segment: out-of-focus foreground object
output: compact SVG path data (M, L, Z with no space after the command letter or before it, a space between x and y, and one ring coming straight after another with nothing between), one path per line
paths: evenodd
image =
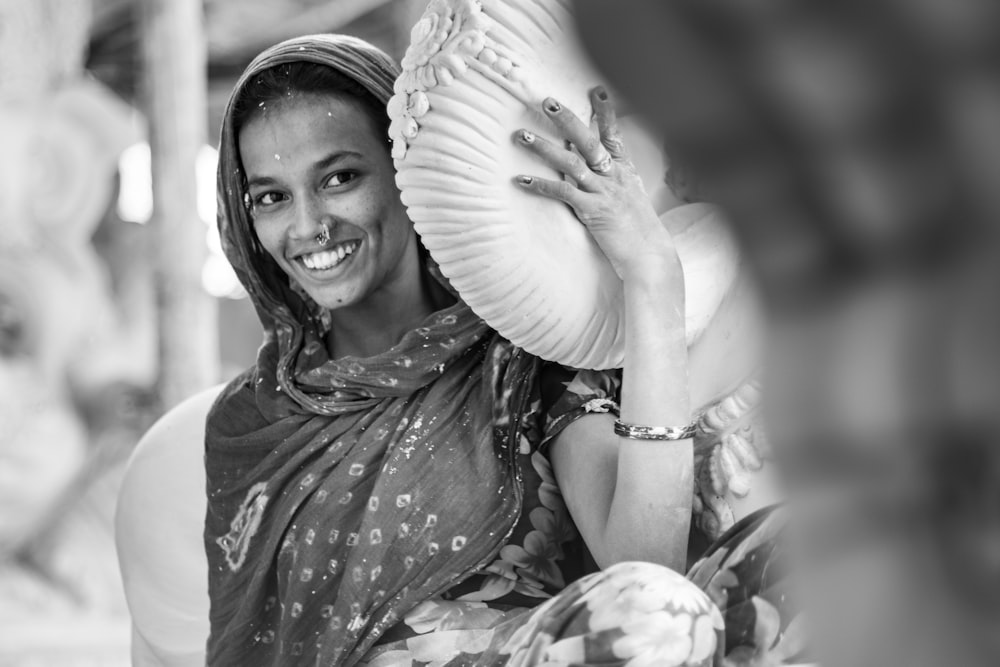
M989 0L931 0L877 3L831 0L808 2L578 2L582 38L598 64L629 100L664 132L672 165L707 198L727 208L760 285L770 317L769 355L763 388L770 438L792 496L800 585L816 658L826 667L1000 665L1000 646L995 629L1000 621L1000 442L1000 246L998 242L1000 151L1000 5Z

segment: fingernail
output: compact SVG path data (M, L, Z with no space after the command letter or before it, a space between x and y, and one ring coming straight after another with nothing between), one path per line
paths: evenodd
M561 105L555 100L549 97L544 104L544 108L550 113L558 113L561 109Z
M516 177L516 181L521 185L525 186L530 185L533 181L533 177L524 175L520 175Z
M535 140L535 135L531 132L527 130L521 130L519 134L521 141L527 144L532 144Z
M602 85L596 89L596 93L595 93L599 100L604 101L608 100L608 95L606 90Z

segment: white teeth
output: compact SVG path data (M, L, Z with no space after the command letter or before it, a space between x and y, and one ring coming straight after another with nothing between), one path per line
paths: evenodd
M302 260L306 267L313 270L330 268L337 263L339 259L336 253L325 251L303 256Z
M304 265L311 270L327 270L333 268L354 252L358 246L358 242L350 242L338 246L334 249L303 255L301 259Z

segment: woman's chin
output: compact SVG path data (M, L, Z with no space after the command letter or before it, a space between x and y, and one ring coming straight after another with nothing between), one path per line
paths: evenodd
M360 301L359 292L356 290L346 290L339 286L338 289L314 290L306 290L319 306L327 310L335 310L345 308L354 305Z
M331 270L311 270L300 264L296 269L299 284L312 299L324 309L333 310L353 305L360 301L366 292L365 285L365 276L349 261L343 265L335 267Z
M343 276L336 280L324 281L320 280L298 280L299 284L308 296L320 307L327 310L334 310L344 308L353 305L361 301L366 291L363 285L354 277Z

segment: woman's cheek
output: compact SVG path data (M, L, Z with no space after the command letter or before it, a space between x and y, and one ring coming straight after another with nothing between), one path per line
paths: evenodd
M280 267L284 262L284 254L280 243L280 239L273 234L259 233L257 235L261 245L267 253Z

